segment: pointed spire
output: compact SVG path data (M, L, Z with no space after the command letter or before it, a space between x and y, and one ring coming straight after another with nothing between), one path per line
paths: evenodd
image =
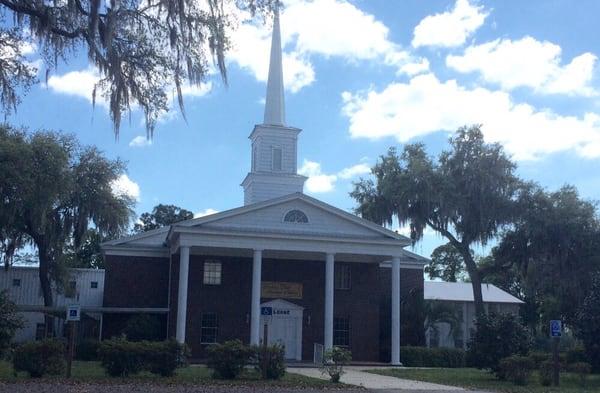
M285 126L285 113L284 90L283 79L281 39L279 17L279 2L277 1L275 5L275 13L273 27L268 80L267 87L264 120L263 124Z

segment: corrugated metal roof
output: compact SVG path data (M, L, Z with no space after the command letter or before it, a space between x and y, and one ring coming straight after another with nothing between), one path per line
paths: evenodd
M424 281L424 298L427 300L437 300L474 302L472 283L450 282ZM524 302L499 288L491 284L482 284L482 293L484 302L497 303L524 303Z

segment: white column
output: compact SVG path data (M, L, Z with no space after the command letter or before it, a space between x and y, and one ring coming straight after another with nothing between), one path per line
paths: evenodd
M180 251L179 278L178 287L177 325L176 326L176 340L180 343L185 343L186 326L187 306L188 285L189 267L189 255L190 251L189 247L181 246Z
M393 257L392 262L392 306L391 314L392 318L391 324L392 328L391 337L391 365L400 365L400 257Z
M334 254L328 253L326 256L325 293L325 304L324 327L324 348L325 350L333 348L333 319L334 297Z
M253 259L252 289L251 308L251 328L250 343L253 345L259 345L260 341L260 309L261 287L262 254L262 250L254 250Z

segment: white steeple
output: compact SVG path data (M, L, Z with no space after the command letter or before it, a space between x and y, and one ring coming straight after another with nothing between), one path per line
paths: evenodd
M271 47L268 80L267 84L266 101L264 117L264 124L269 125L274 125L285 126L285 110L282 58L281 38L279 16L279 7L277 2L275 6L275 13L273 27Z
M264 123L256 126L249 137L252 143L252 158L251 169L241 184L244 189L244 201L246 205L294 193L302 192L304 183L307 178L297 174L297 139L301 130L297 128L286 126L285 121L284 93L282 61L281 39L278 4L276 5L273 27L271 53L265 105Z

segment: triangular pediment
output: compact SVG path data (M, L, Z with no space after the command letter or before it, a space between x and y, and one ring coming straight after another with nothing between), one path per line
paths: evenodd
M230 230L234 231L305 235L369 239L394 239L408 242L407 238L357 216L334 207L316 199L303 194L297 193L267 201L180 223L178 226L194 227L224 231ZM306 215L308 222L289 222L285 220L286 214L297 209Z

